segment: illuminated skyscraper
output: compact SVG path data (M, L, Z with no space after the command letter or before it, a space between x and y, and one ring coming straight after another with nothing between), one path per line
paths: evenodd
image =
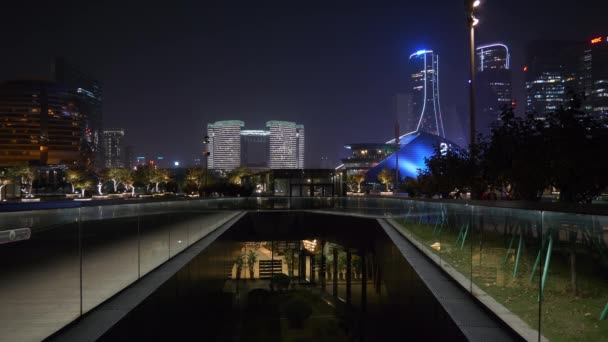
M288 169L303 168L304 160L304 125L297 125L293 122L281 121L268 121L266 124L267 129L270 134L269 139L269 159L268 166L272 169Z
M107 129L103 131L104 140L105 160L105 168L121 168L125 167L125 159L124 134L124 129L120 128L121 129Z
M268 167L269 139L270 132L263 130L241 130L241 165L245 167L258 168Z
M32 80L22 80L18 81L9 81L0 83L0 166L11 166L27 164L47 165L54 164L65 164L72 165L83 162L88 152L82 150L81 144L84 128L83 123L86 119L85 115L81 112L76 98L69 88L53 82Z
M538 118L542 118L547 114L555 111L566 103L568 90L577 92L582 90L581 65L583 46L582 42L572 41L533 41L527 47L526 65L523 70L526 74L526 111L536 113Z
M305 139L304 126L302 125L296 125L297 147L297 164L296 168L300 169L304 169L304 163L305 143Z
M583 74L585 94L587 98L585 105L587 111L598 117L608 117L608 36L593 37L586 45L583 60Z
M210 140L209 147L210 154L208 161L208 165L210 169L231 170L240 166L241 156L241 129L244 125L244 121L234 120L227 120L208 124L207 131Z
M410 63L413 65L414 71L411 75L412 89L412 102L414 115L417 117L416 131L423 131L445 137L445 133L440 105L439 86L439 56L431 50L422 50L410 55Z
M513 101L512 96L510 61L510 55L508 47L505 44L496 43L477 47L476 52L477 59L476 63L477 69L477 106L478 110L477 121L477 132L488 133L491 124L498 119L503 109L510 107Z
M59 58L54 60L52 67L52 71L54 80L64 85L73 94L83 116L83 133L81 143L81 151L84 157L88 158L88 162L99 168L104 166L104 159L105 155L104 151L102 102L103 88L101 83L93 77L81 71L79 67L70 63L63 59Z

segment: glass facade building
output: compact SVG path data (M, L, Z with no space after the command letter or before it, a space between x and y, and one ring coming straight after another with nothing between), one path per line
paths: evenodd
M415 131L422 131L445 137L445 133L440 105L439 82L439 56L431 50L421 50L410 55L409 59L413 69L411 76L412 88L412 101L413 111L417 118Z
M121 128L117 129L107 129L103 131L104 142L105 158L105 168L121 168L129 166L125 162L126 156L126 152L124 144L124 129Z
M272 169L293 169L302 168L304 161L304 125L297 125L293 122L275 120L266 122L267 131L270 133L269 138L269 159L268 166Z
M87 162L99 168L105 165L104 160L105 156L104 152L103 133L103 119L102 102L103 88L101 82L81 71L76 65L69 63L63 59L58 58L54 61L52 70L55 81L64 85L73 95L78 103L81 112L84 113L83 129L84 129L81 142L81 149L83 152L83 156L87 158Z
M495 43L476 47L477 84L476 82L477 91L477 132L488 133L490 129L491 124L499 118L502 111L506 108L511 106L513 101L510 62L510 54L507 45L499 43Z
M226 120L208 124L207 130L207 134L210 140L209 145L209 152L211 153L208 159L208 166L210 169L231 170L241 166L241 130L244 125L244 121L234 120Z
M86 130L86 117L80 110L77 99L68 87L53 82L30 80L24 81L8 81L0 84L0 166L11 166L25 164L43 165L54 164L74 164L81 161L86 155L86 151L82 151L81 140Z
M526 85L526 111L536 114L541 120L545 115L558 109L564 105L569 91L577 92L582 91L582 83L581 66L583 42L571 41L535 41L527 45L526 52L526 64L524 68Z
M241 165L250 168L264 168L268 167L269 139L270 132L263 130L241 130Z
M586 45L583 59L583 63L585 86L585 93L587 97L586 109L595 116L600 117L608 117L608 36L601 36L591 39Z

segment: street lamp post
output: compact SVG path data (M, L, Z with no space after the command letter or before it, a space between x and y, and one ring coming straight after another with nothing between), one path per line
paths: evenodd
M480 0L467 0L465 4L467 12L467 22L470 33L470 145L472 156L475 157L476 133L475 116L475 50L475 44L474 33L478 20L474 15L474 9L480 5Z
M208 145L210 141L209 140L209 136L205 136L203 140L204 146L205 146L203 154L204 154L205 158L205 178L204 182L205 192L205 197L207 196L207 192L206 194L207 189L208 169L208 158L210 154L210 152L208 150Z
M480 0L465 0L465 7L467 14L467 23L470 33L470 79L469 83L470 87L470 148L471 158L473 162L477 159L476 136L476 117L475 94L475 42L474 35L475 27L479 21L474 15L474 9L480 5ZM471 196L473 196L473 191L471 191Z

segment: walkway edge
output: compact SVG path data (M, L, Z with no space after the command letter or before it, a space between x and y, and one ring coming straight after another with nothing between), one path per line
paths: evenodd
M539 332L531 327L520 318L476 285L472 284L470 280L444 260L440 259L439 255L432 253L421 243L416 239L412 233L392 218L389 218L384 220L404 237L429 259L434 262L437 266L447 274L463 289L468 292L472 289L472 295L475 298L498 317L505 324L527 341L538 341ZM541 335L541 342L549 342L547 338Z
M212 231L192 245L124 289L77 320L68 325L46 339L46 341L62 341L73 342L96 341L160 287L176 273L185 266L246 214L244 211L238 211L221 223Z

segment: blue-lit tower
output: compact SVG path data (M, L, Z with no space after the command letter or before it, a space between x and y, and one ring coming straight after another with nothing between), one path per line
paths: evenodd
M445 133L441 111L439 97L439 56L431 50L420 50L410 55L409 59L414 69L411 75L413 102L413 110L415 115L419 115L416 131L422 131L445 137Z
M478 98L477 103L477 123L476 131L486 134L490 132L491 125L500 118L502 112L513 105L513 101L511 81L510 56L509 49L507 45L500 43L494 43L476 47L476 78Z

